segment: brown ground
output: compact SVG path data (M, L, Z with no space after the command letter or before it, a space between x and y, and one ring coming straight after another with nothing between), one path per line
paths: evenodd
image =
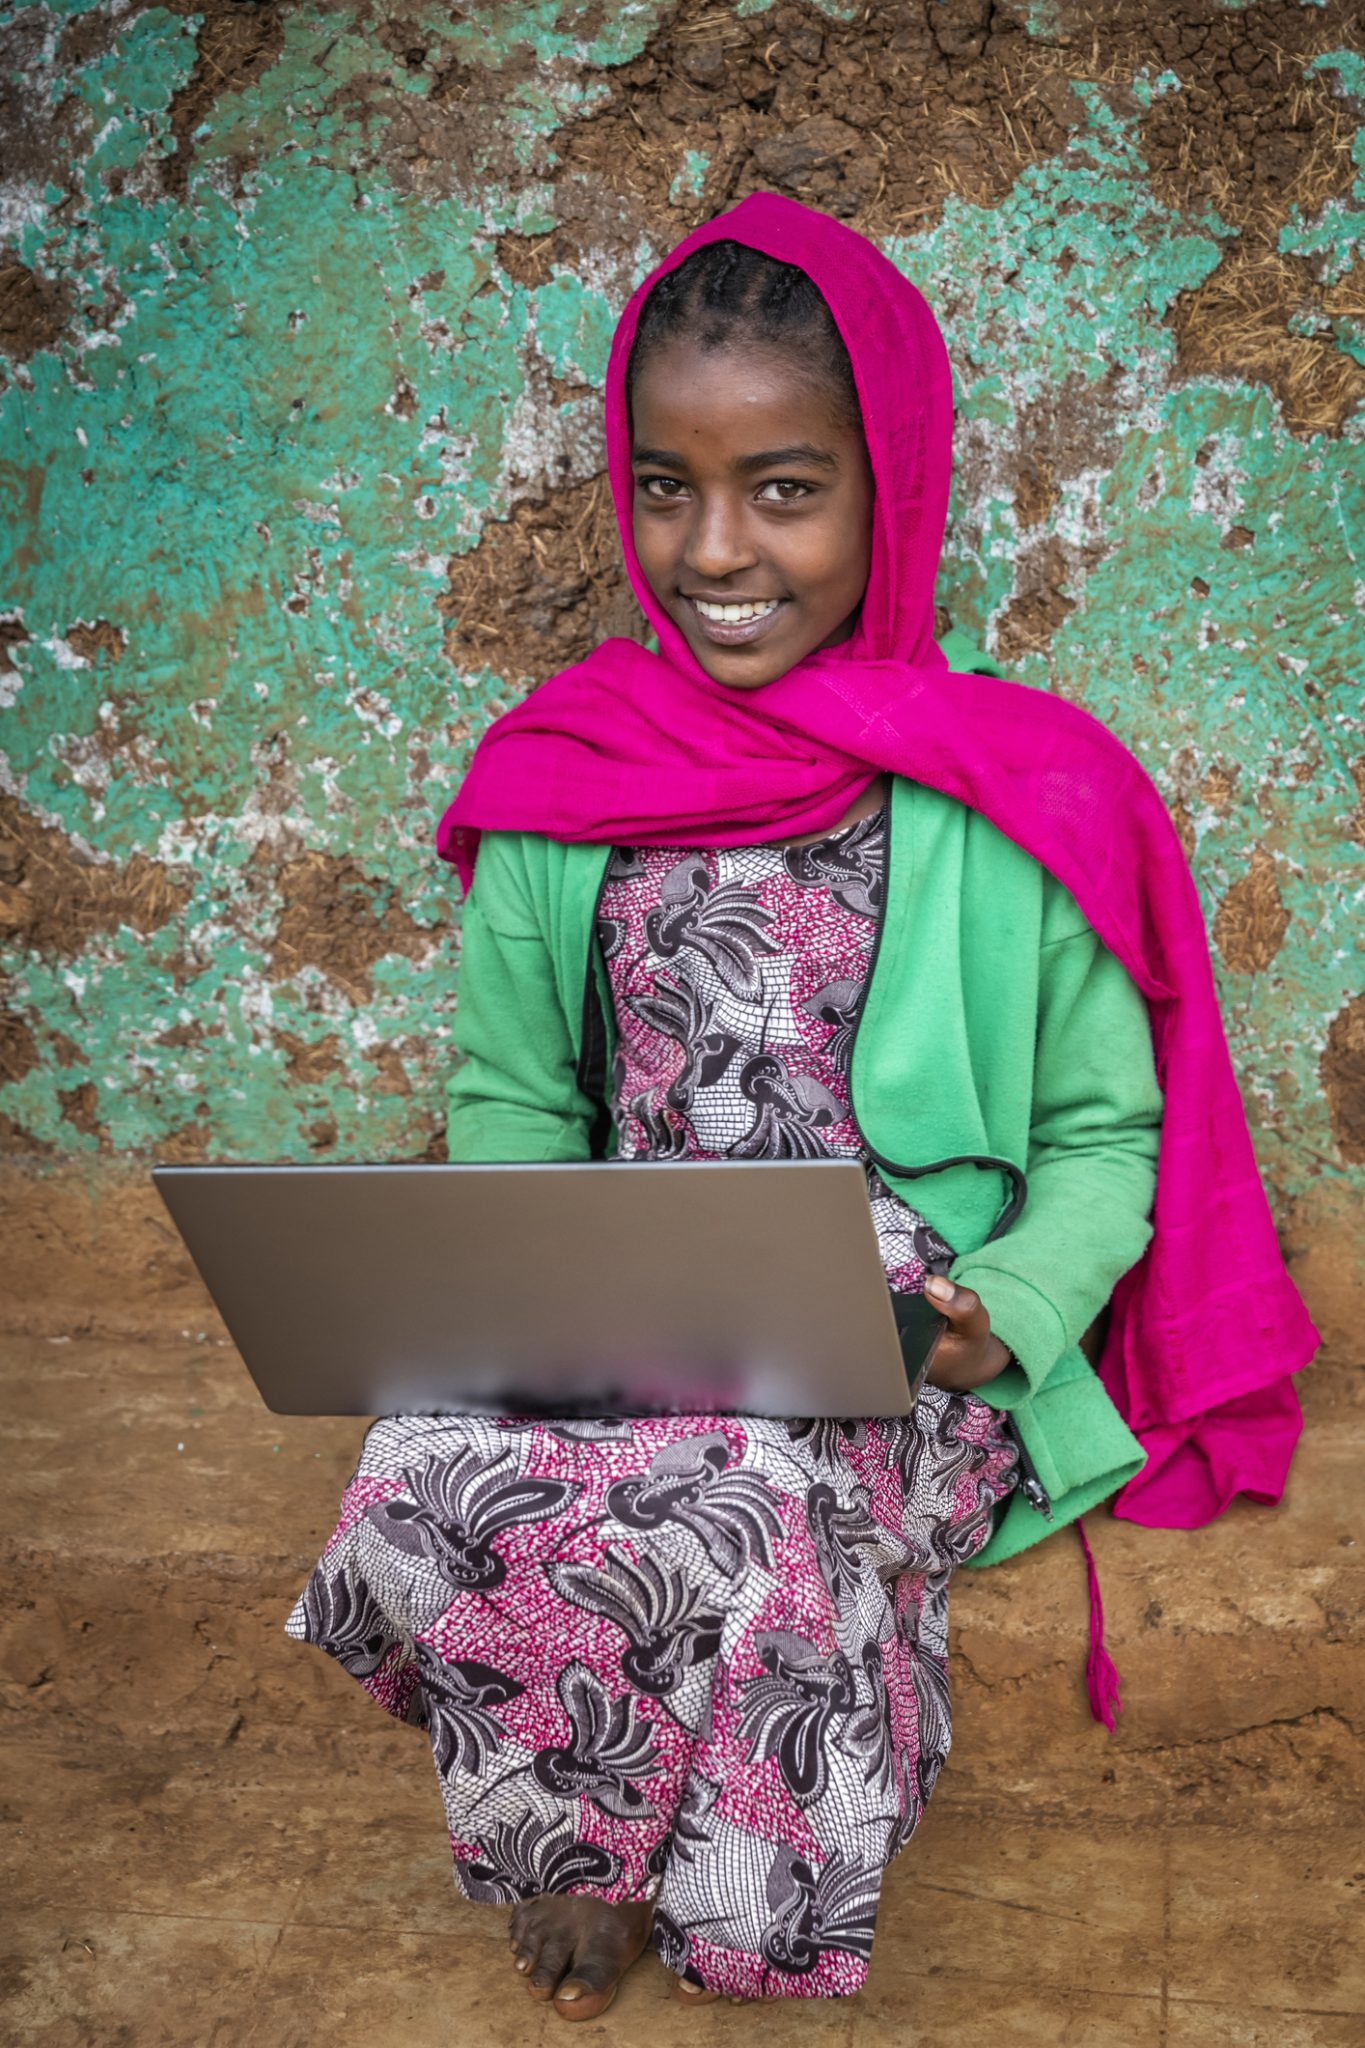
M47 2048L506 2048L562 2038L563 2021L532 2003L509 1972L502 1912L461 1904L453 1893L437 1786L422 1735L390 1721L330 1659L283 1636L282 1623L331 1527L364 1425L268 1416L169 1247L137 1272L140 1317L109 1281L111 1247L154 1242L152 1205L102 1240L94 1183L85 1265L55 1264L59 1214L30 1201L34 1255L49 1242L42 1294L7 1304L0 1405L8 1435L4 1632L6 1872L0 2039ZM1281 1511L1243 1507L1196 1535L1142 1531L1095 1517L1095 1541L1128 1708L1113 1739L1089 1722L1081 1687L1085 1613L1081 1554L1068 1534L1010 1565L960 1579L955 1608L956 1748L922 1834L890 1877L868 1990L854 2003L678 2013L648 1958L587 2039L766 2043L944 2048L965 2039L1058 2048L1354 2048L1365 2036L1360 1730L1362 1709L1360 1476L1365 1457L1365 1410L1342 1346L1306 1378L1309 1428ZM89 1334L142 1322L142 1338Z

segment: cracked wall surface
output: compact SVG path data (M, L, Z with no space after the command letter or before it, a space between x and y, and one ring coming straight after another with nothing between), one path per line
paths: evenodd
M538 677L637 620L619 568L605 484L598 398L614 317L648 265L695 222L757 186L791 192L874 234L939 311L958 381L956 476L938 603L1020 678L1063 692L1107 720L1155 775L1185 839L1207 914L1235 1059L1287 1245L1316 1285L1365 1182L1365 632L1365 33L1349 0L1177 0L1167 9L1065 0L920 0L920 4L504 0L476 6L301 0L55 0L0 8L8 100L0 151L0 451L6 512L0 598L0 1139L36 1204L45 1184L159 1158L436 1157L458 979L457 892L432 852L433 827L486 723Z

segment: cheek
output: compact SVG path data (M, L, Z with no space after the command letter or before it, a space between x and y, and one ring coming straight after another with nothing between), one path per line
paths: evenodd
M636 520L634 527L634 557L641 567L641 574L657 604L669 605L677 567L665 538L649 520Z
M832 601L860 595L867 581L870 565L870 526L860 518L858 507L841 510L807 537L803 549L805 572L812 589L827 593Z
M659 579L666 574L674 552L669 533L660 523L646 518L637 518L633 521L632 532L636 555L645 578L657 592Z

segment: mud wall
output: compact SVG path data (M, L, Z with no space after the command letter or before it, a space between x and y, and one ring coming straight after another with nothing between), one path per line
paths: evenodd
M648 265L693 223L756 186L793 193L870 231L928 294L944 322L959 388L957 475L938 601L1014 673L1085 703L1139 753L1166 795L1195 865L1246 1099L1290 1254L1321 1316L1342 1326L1364 1303L1351 1217L1365 1178L1365 731L1365 35L1350 0L1178 0L1166 9L1065 0L819 0L317 4L317 0L57 0L0 9L9 92L0 205L0 446L6 514L0 594L0 1122L14 1267L97 1326L155 1298L173 1321L193 1296L142 1189L150 1158L436 1157L459 962L455 889L431 854L432 827L484 725L534 678L633 621L608 515L597 402L614 315Z

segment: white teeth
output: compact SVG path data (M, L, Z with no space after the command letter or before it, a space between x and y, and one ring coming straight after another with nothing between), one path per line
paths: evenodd
M700 614L710 620L728 623L737 623L767 616L777 608L777 601L716 604L693 598L693 603Z

